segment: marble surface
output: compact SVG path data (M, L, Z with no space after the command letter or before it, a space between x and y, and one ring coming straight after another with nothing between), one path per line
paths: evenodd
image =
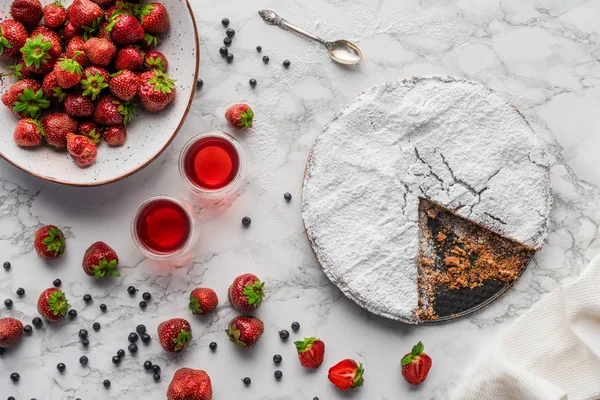
M600 140L600 53L599 34L600 0L467 0L445 1L413 0L311 0L286 2L233 0L226 2L193 1L202 42L200 74L205 83L178 138L156 162L133 177L106 187L79 189L47 184L0 162L0 259L13 262L11 271L0 270L0 294L15 301L13 309L0 308L0 315L11 315L29 323L36 314L36 296L58 276L79 317L37 330L0 358L0 399L12 395L19 399L162 399L174 370L184 366L207 369L213 381L215 399L369 399L447 399L473 358L489 350L497 333L563 280L576 276L600 248L599 233L600 172L596 155ZM549 149L555 203L547 242L513 290L487 309L453 323L415 327L380 319L358 308L329 283L310 252L301 222L299 196L305 161L314 138L336 111L365 88L380 82L419 74L451 74L484 82L519 108ZM176 160L185 141L198 132L228 129L221 115L229 103L247 100L254 108L258 119L250 132L238 134L251 165L242 190L231 199L211 204L196 202L201 221L201 240L193 259L183 265L158 265L146 259L134 248L129 233L130 218L137 205L151 195L166 193L192 199L178 175ZM267 301L257 314L265 321L266 332L257 348L243 353L228 343L222 329L236 313L227 305L226 290L233 277L244 272L254 272L267 281ZM281 15L326 37L351 39L360 44L367 58L358 69L333 65L323 48L263 23L255 12L262 7L274 7ZM326 364L314 373L306 373L297 362L293 344L280 342L276 332L296 320L303 325L296 337L317 335L327 343ZM84 275L79 267L84 249L95 240L106 240L121 256L121 278L99 283ZM154 332L160 320L180 316L191 319L195 340L185 355L171 356L161 351ZM410 388L400 377L399 359L420 339L435 362L427 382L418 388ZM326 381L327 367L348 356L365 363L365 386L352 394L340 394ZM57 262L42 262L32 249L33 232L46 222L60 225L68 237L68 252ZM214 288L222 300L217 314L207 319L190 318L186 295L198 284ZM111 357L119 348L127 348L127 335L138 323L146 323L155 339L135 356L127 355L119 367L112 366ZM237 32L231 49L236 60L228 65L217 53L225 32L219 21L227 15ZM137 307L141 296L130 297L125 290L131 284L154 295L145 312ZM162 366L162 380L156 384L140 365L148 358ZM283 381L274 381L272 354L283 354ZM91 346L82 349L77 336L79 328L89 328ZM252 216L252 227L243 230L239 220L245 215ZM83 353L91 359L88 367L81 367L77 361ZM81 297L88 292L94 296L94 304L86 306ZM24 287L28 293L20 300L14 294L17 287ZM19 384L9 382L10 372L21 373ZM248 389L239 380L246 375L254 380ZM220 343L215 354L207 348L211 340ZM295 197L288 205L282 198L287 190ZM95 320L103 324L100 333L90 329ZM55 368L60 361L68 366L62 375ZM280 65L286 57L293 63L287 71ZM113 381L110 390L101 386L104 378ZM259 81L255 90L248 86L250 77ZM107 303L109 312L101 314L99 303ZM271 57L268 66L260 60L263 54ZM261 44L262 54L253 49Z

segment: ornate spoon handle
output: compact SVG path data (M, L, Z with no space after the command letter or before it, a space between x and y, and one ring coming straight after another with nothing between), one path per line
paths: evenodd
M263 19L266 23L272 25L276 25L285 30L289 30L316 41L322 44L328 48L329 48L331 43L306 30L291 23L284 19L280 16L274 11L269 9L261 9L258 13Z

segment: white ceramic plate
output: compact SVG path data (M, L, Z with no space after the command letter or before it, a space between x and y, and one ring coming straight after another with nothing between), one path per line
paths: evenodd
M199 65L199 45L194 17L190 6L186 0L158 0L167 6L171 22L170 30L161 36L161 41L158 48L169 60L169 75L177 81L177 96L173 103L159 113L150 113L139 107L135 119L127 126L128 136L126 144L118 148L109 148L104 142L99 145L97 161L91 166L83 169L76 166L66 152L55 152L46 147L27 150L18 147L11 138L18 119L0 102L0 156L16 167L42 179L62 184L77 186L97 186L117 181L131 175L147 166L163 152L173 139L183 124L193 100ZM9 10L12 0L0 0L0 20L10 18ZM5 77L0 84L0 93L4 93L16 80ZM3 66L10 65L7 60L1 60ZM50 0L42 0L43 5L50 3Z

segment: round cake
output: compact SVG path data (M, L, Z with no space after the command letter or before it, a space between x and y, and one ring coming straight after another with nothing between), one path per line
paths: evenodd
M502 250L511 253L511 243L524 249L538 250L545 240L551 203L548 159L544 147L520 113L498 94L478 83L450 77L419 77L374 86L352 101L337 114L316 140L308 161L303 188L302 213L309 241L320 264L328 277L350 298L369 311L388 318L414 323L435 317L423 317L428 301L419 281L424 232L421 201L425 200L444 208L445 229L471 223L497 237L473 247L491 246L506 237ZM461 248L449 250L465 253L463 243L485 233L475 229L461 228L473 237L454 241ZM454 277L444 280L459 279L455 268L471 268L456 264L447 254L442 261ZM475 289L482 283L475 280L463 284L462 289ZM483 259L480 254L470 254L466 251L465 260ZM486 279L498 279L502 274L485 274ZM522 271L503 282L510 285ZM455 214L460 222L447 221ZM529 259L524 255L522 264L523 269ZM445 281L437 276L436 284Z

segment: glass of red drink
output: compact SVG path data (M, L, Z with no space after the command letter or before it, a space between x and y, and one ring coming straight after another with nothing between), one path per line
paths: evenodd
M155 196L142 203L137 210L131 225L131 231L133 239L137 246L147 257L159 260L171 260L182 256L188 252L195 242L196 235L195 212L192 206L185 201L169 196Z
M235 191L242 182L245 171L245 161L242 147L236 139L224 132L209 132L193 137L184 147L179 158L179 168L181 176L189 188L195 193L205 197L222 197Z

